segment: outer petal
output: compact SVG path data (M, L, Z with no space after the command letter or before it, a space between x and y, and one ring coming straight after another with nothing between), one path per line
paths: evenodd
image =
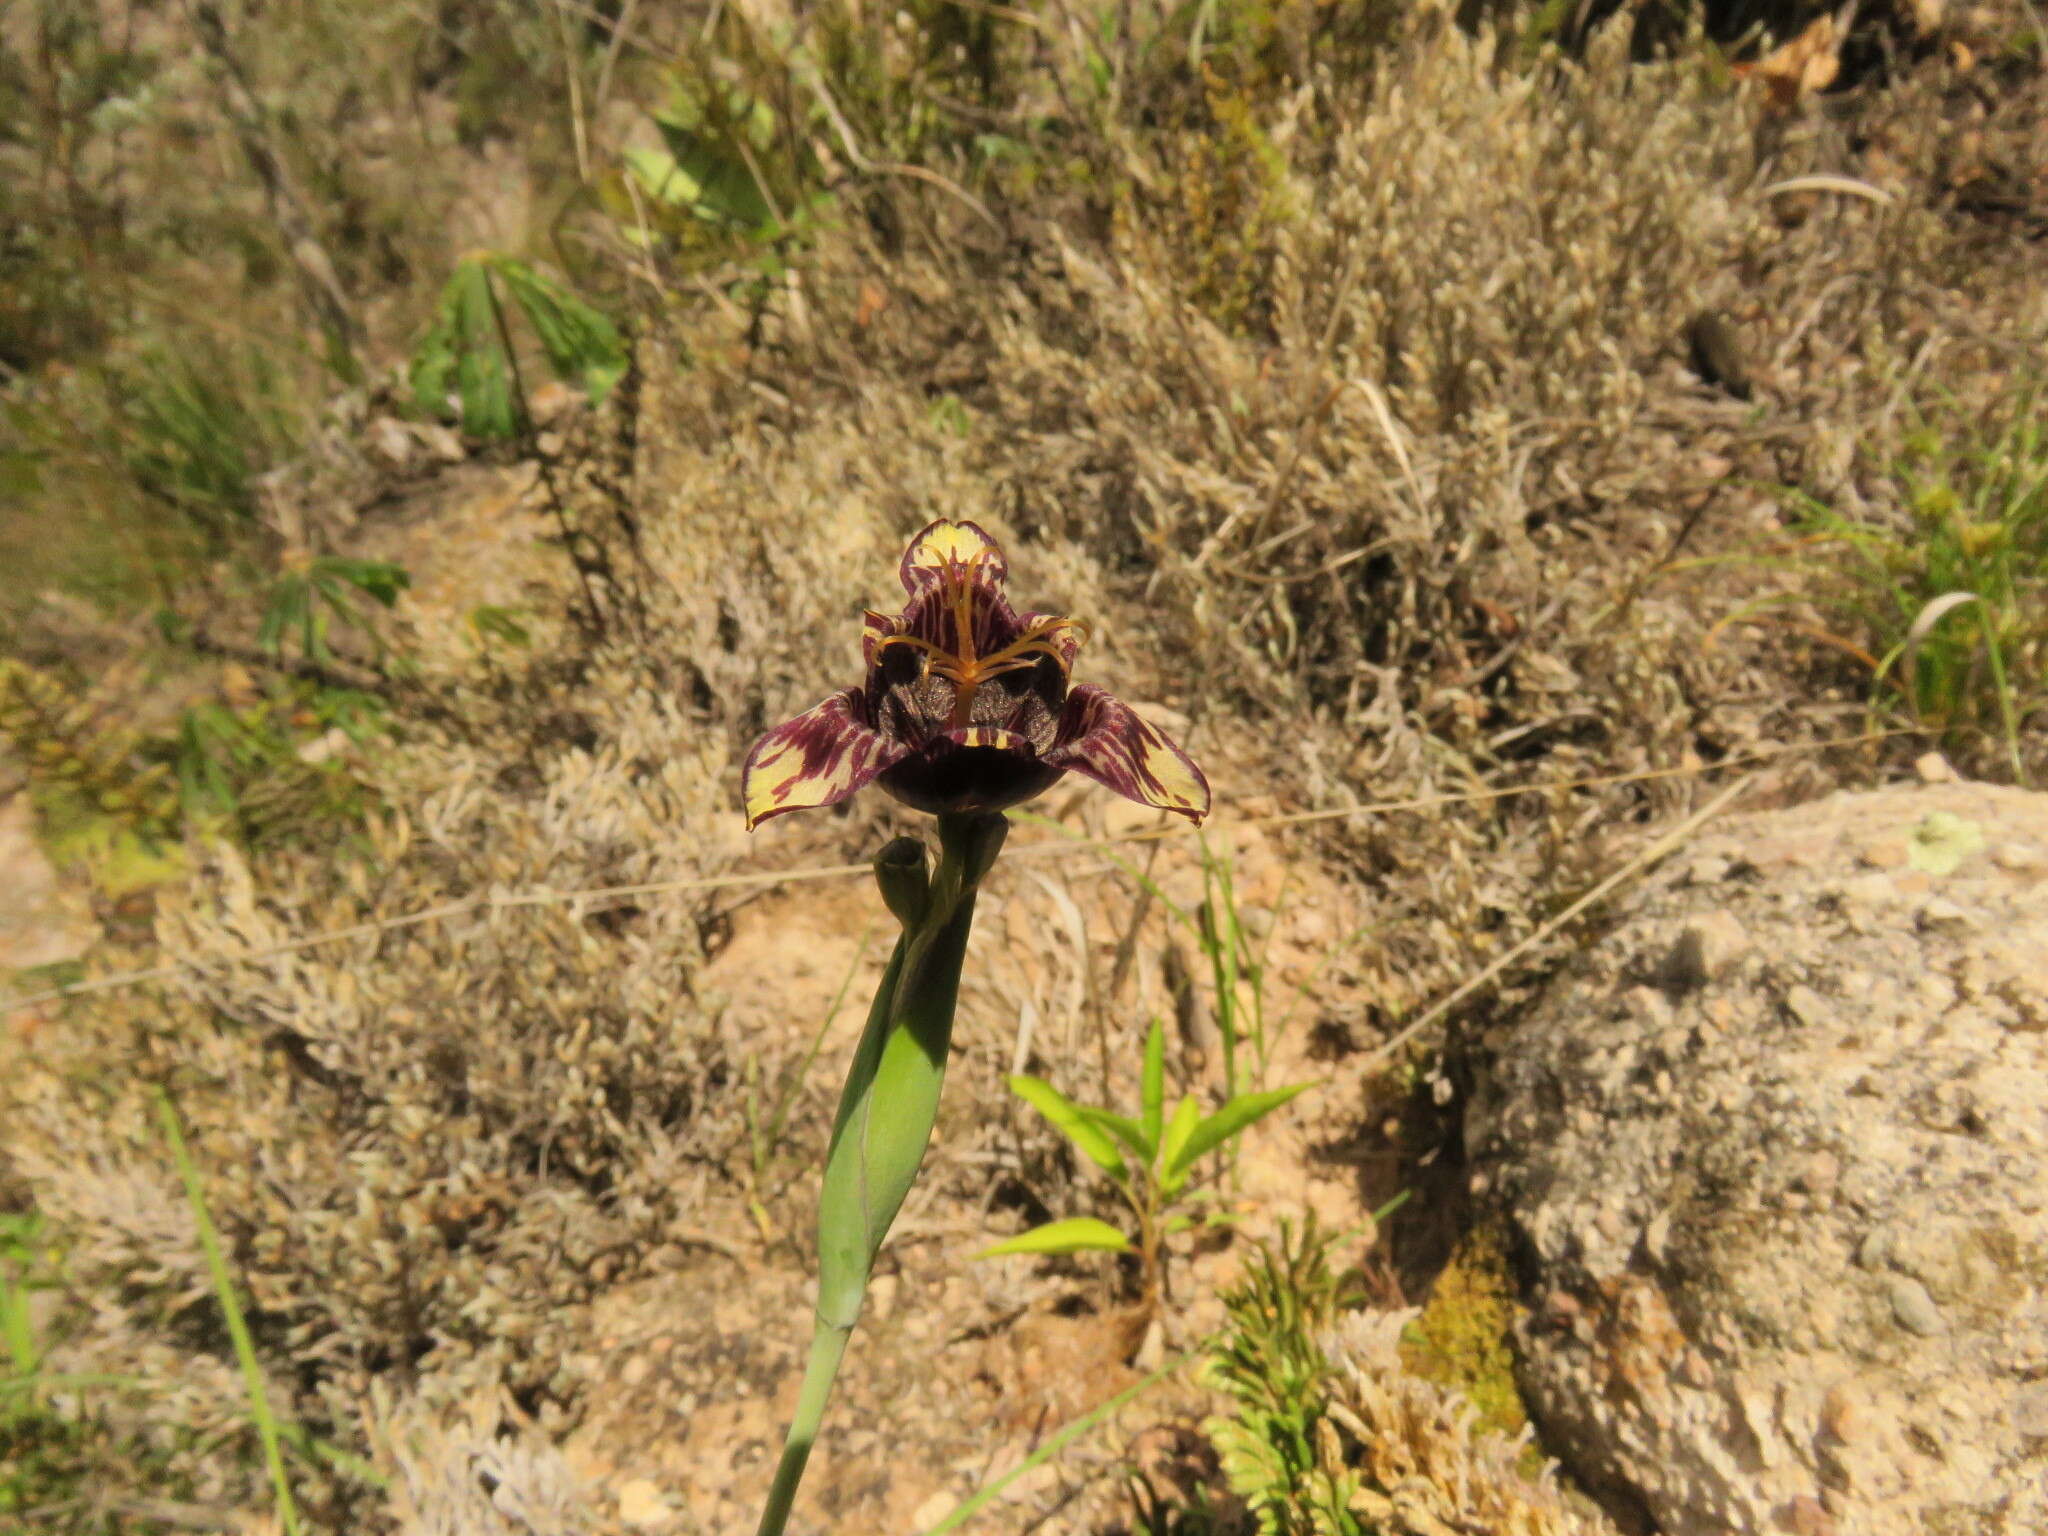
M832 805L846 799L910 752L911 748L881 735L871 724L861 690L847 688L807 712L765 734L753 746L743 767L742 794L749 831L765 819L790 811Z
M913 596L937 583L942 571L964 567L999 589L1007 576L1007 562L998 545L986 531L971 521L956 523L943 519L932 522L912 540L900 564L900 576L906 591Z
M1137 802L1182 814L1199 823L1210 811L1211 795L1205 776L1180 748L1099 686L1081 685L1069 692L1054 748L1044 755L1044 762L1084 775Z

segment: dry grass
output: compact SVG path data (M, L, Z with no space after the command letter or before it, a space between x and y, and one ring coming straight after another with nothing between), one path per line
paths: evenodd
M1759 129L1755 105L1696 63L1630 65L1617 34L1521 73L1431 11L1403 26L1364 73L1311 64L1258 95L1226 70L1183 92L1187 109L977 185L998 229L946 191L896 178L903 218L845 216L751 309L716 295L642 317L638 386L590 426L569 510L612 557L604 635L565 622L561 552L524 543L445 552L463 598L538 609L532 654L479 663L447 610L420 616L423 708L375 775L388 807L355 842L244 859L222 849L158 913L156 943L200 967L173 991L70 1008L0 1088L1 1168L60 1232L87 1309L65 1357L78 1369L115 1359L140 1385L107 1401L116 1429L146 1435L219 1508L260 1507L261 1481L243 1446L241 1386L205 1319L206 1275L148 1110L153 1084L174 1088L284 1416L381 1460L389 1492L301 1466L302 1500L323 1528L420 1532L575 1530L577 1500L549 1443L587 1409L592 1297L678 1265L677 1234L745 1174L740 1074L796 1055L811 1018L777 1042L738 1037L700 975L730 916L708 896L604 913L518 908L253 963L247 947L498 890L605 885L719 874L746 857L731 794L750 736L851 678L858 609L883 597L901 538L933 514L983 519L1009 543L1021 596L1091 619L1090 677L1182 712L1225 800L1293 807L1681 764L1856 727L1861 705L1775 632L1700 639L1746 578L1736 566L1691 585L1658 576L1685 528L1699 550L1763 536L1746 481L1783 478L1853 494L1865 442L1915 360L1962 378L1996 361L2013 252L1958 233L1924 195L1890 207L1818 196L1795 223L1758 188L1782 175L1843 168L1841 138L1822 121ZM1368 1045L1594 883L1634 827L1670 820L1695 793L1681 781L1341 825L1290 850L1354 886L1366 929L1322 983L1364 998ZM1715 397L1681 366L1687 322L1708 304L1731 309L1762 366L1757 408ZM836 862L871 847L890 810L867 804L758 838L762 863ZM1005 1052L992 1046L955 1077L962 1103L998 1103ZM1774 791L1793 797L1869 760L1782 771ZM1075 1209L1042 1148L1023 1167L1048 1203ZM941 1195L977 1220L972 1166L953 1164ZM950 1130L988 1152L999 1132L963 1111ZM1109 1055L1133 1061L1144 1020L1120 1021ZM1547 964L1548 945L1505 978L1510 998ZM798 1149L823 1133L808 1110L791 1127Z

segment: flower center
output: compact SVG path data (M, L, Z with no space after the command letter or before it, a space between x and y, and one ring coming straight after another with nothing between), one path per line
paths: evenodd
M988 655L977 654L976 585L965 567L945 570L941 576L943 598L952 613L957 650L916 635L898 634L883 638L877 652L899 644L918 652L922 676L936 675L952 683L955 691L948 725L957 729L969 723L973 702L982 685L1002 675L1034 667L1042 656L1051 656L1066 674L1066 663L1055 637L1070 621L1058 618L1039 619L1024 627L1013 641Z

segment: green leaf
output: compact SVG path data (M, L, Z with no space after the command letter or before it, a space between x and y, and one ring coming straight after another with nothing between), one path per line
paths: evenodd
M1239 1095L1226 1103L1214 1114L1201 1121L1166 1165L1165 1174L1169 1182L1183 1177L1199 1158L1316 1084L1302 1083L1283 1088Z
M1155 1143L1145 1136L1139 1122L1108 1110L1085 1106L1077 1106L1081 1114L1110 1133L1138 1158L1148 1164L1152 1159Z
M410 576L404 567L391 562L332 556L323 556L313 562L313 571L321 577L346 583L385 607L394 606L400 593L410 588Z
M681 175L695 186L694 207L701 218L733 225L748 231L760 231L774 221L774 211L741 150L739 139L729 125L725 133L696 130L661 116L655 123Z
M622 157L627 171L645 194L660 203L671 207L692 208L698 200L700 189L696 181L683 170L673 155L664 149L648 146L627 148Z
M600 403L625 373L628 361L625 347L612 320L549 277L526 264L507 257L497 257L492 264L511 297L538 336L558 379L580 381L592 405Z
M259 646L272 655L278 654L285 632L302 627L309 607L309 589L305 579L295 574L288 574L280 579L273 589L270 600L260 624L257 637Z
M1162 1171L1161 1191L1170 1196L1177 1189L1179 1181L1173 1178L1172 1172L1186 1143L1200 1121L1199 1108L1193 1096L1182 1097L1162 1134L1159 1165Z
M519 619L519 610L497 605L483 604L473 609L468 616L468 622L473 632L482 640L497 639L512 645L523 647L531 643L531 633Z
M939 817L941 857L933 885L952 896L928 911L923 927L901 935L878 991L841 1095L818 1201L819 1258L815 1313L822 1328L842 1336L855 1326L876 1255L914 1180L935 1120L948 1055L959 978L972 918L976 883L998 849L1008 825L997 818Z
M1113 1177L1122 1178L1126 1175L1126 1164L1114 1140L1074 1103L1044 1080L1026 1075L1012 1075L1007 1080L1010 1089L1034 1108L1077 1147L1080 1151Z
M1164 1033L1162 1021L1156 1017L1152 1021L1145 1046L1142 1081L1142 1103L1141 1124L1148 1146L1157 1146L1163 1123L1164 1065Z
M463 429L479 437L511 438L518 429L510 370L487 260L479 257L459 265L451 284L455 346L455 386Z
M1124 1233L1096 1218L1078 1217L1053 1221L1037 1227L974 1254L977 1260L1012 1254L1060 1254L1087 1251L1130 1251L1133 1245Z

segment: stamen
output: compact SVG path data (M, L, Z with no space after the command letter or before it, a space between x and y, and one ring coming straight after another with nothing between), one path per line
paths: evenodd
M975 645L976 589L969 567L949 565L941 574L943 599L950 605L958 651L950 650L940 643L905 633L882 637L875 648L877 656L891 645L905 645L920 653L925 675L937 674L956 687L949 724L956 729L967 724L978 688L993 678L1035 666L1041 657L1051 657L1066 675L1069 665L1056 638L1074 622L1057 617L1034 621L1012 643L986 656L978 656Z

